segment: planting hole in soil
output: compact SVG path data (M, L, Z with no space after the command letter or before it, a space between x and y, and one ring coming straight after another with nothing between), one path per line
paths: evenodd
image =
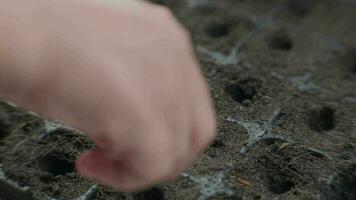
M9 129L10 127L10 123L11 125L9 117L6 113L0 112L0 141L7 137L10 133Z
M134 199L137 200L164 200L165 198L164 199L164 194L161 189L157 188L152 188L152 189L136 194Z
M293 47L293 43L288 34L282 31L279 31L275 32L266 37L265 40L269 48L277 50L288 51L292 49Z
M283 194L291 190L296 184L294 178L295 178L293 174L291 172L291 168L295 167L293 165L289 166L290 160L291 162L291 157L290 157L286 155L280 155L279 156L277 152L274 156L268 155L265 159L264 165L266 170L266 177L265 184L268 189L274 194L278 195ZM278 156L279 157L275 157L277 154Z
M8 137L10 133L6 131L4 131L1 127L0 132L0 141L1 141L7 137L7 135Z
M287 192L292 189L295 185L295 184L288 175L282 174L284 173L281 173L277 174L269 174L268 176L268 180L269 190L275 194L282 194Z
M214 38L219 38L227 36L229 34L231 26L227 23L225 22L221 22L219 23L212 23L208 25L205 29L206 32L209 37Z
M231 84L227 85L225 89L228 94L236 101L240 103L242 103L246 100L252 101L254 97L258 92L259 88L261 88L261 81L257 79L252 78L248 78L234 83L229 83Z
M74 171L74 162L70 161L69 156L70 155L64 154L66 153L54 151L43 157L37 159L39 166L39 168L43 171L48 173L54 176L60 175L64 175L68 173L70 173Z
M274 194L278 195L283 194L291 190L296 184L294 178L295 178L293 174L291 172L291 168L295 167L293 166L288 166L288 163L290 163L291 159L290 157L279 156L275 157L277 154L272 155L270 154L265 157L261 163L265 168L266 172L265 179L265 185L268 189L268 190ZM283 161L281 160L279 159L283 159Z
M347 168L342 170L335 178L333 182L329 185L328 185L326 189L322 195L324 199L337 200L355 200L356 198L356 165L355 163L353 164Z
M323 107L321 108L312 110L310 113L309 124L310 129L318 132L327 131L329 131L335 128L335 120L334 116L335 110L329 107Z
M215 139L213 143L210 145L215 148L220 148L225 146L224 142L222 141L224 140L219 139Z
M317 159L308 152L308 148L302 147L296 144L290 143L285 143L285 141L275 141L272 145L265 141L259 143L261 149L255 148L251 149L251 154L257 162L256 163L258 173L262 174L264 185L272 194L277 195L288 193L288 195L293 194L295 190L305 185L314 179L315 175L320 169L318 166L324 160L317 157Z
M310 2L307 0L289 0L287 4L287 7L289 11L298 16L304 16L308 14L309 12Z

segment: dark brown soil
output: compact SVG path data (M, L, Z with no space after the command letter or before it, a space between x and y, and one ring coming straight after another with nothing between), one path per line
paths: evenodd
M228 200L287 199L352 200L356 199L356 23L356 0L265 0L188 0L184 1L168 0L156 0L155 2L171 8L179 20L191 33L196 52L211 88L218 116L219 135L212 145L198 158L193 167L174 183L160 185L147 191L135 194L123 194L101 186L92 194L92 199L105 200ZM28 186L36 200L43 200L53 198L64 200L72 200L84 194L95 184L80 177L74 169L74 162L77 155L94 146L86 137L71 129L49 127L47 122L32 114L6 103L0 103L0 164L6 178L15 182L20 186Z

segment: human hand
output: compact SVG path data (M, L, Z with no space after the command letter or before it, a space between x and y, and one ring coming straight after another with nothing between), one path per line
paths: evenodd
M167 9L144 2L114 7L110 7L92 2L78 1L39 1L37 7L32 10L31 17L22 23L32 28L30 32L20 29L19 34L26 34L24 42L31 51L30 55L19 56L8 74L16 76L16 90L10 87L12 78L1 86L5 96L23 106L49 117L66 122L82 130L96 143L98 147L83 154L77 161L77 169L83 175L123 191L141 189L151 185L177 177L208 144L215 135L215 120L207 85L201 74L198 64L194 56L189 37L185 30L177 23Z

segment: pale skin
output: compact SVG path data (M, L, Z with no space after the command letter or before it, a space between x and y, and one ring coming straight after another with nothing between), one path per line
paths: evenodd
M190 166L193 160L212 140L216 133L215 117L209 91L193 52L189 35L167 9L146 2L117 0L126 3L108 4L91 0L76 1L70 0L0 0L0 93L3 97L40 114L45 117L62 121L82 130L96 143L98 147L81 155L76 162L78 172L89 178L122 191L140 190L161 182L175 179Z

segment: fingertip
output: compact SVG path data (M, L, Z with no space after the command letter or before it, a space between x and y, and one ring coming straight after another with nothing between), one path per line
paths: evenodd
M95 178L97 173L95 172L99 170L100 170L98 164L102 165L103 163L99 161L100 154L96 151L98 150L92 150L84 153L77 159L76 164L76 168L79 173L84 176L90 178Z

